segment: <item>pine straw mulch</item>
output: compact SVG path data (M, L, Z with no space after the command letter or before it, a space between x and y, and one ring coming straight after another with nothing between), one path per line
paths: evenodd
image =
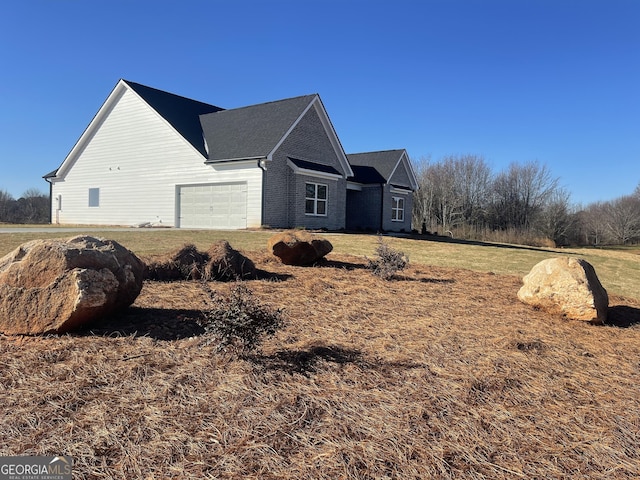
M246 283L262 303L285 309L289 325L265 343L261 351L242 358L218 351L196 322L211 299L199 282L146 283L140 298L125 314L95 324L89 332L42 338L0 338L0 455L70 454L75 458L74 478L239 478L257 479L590 478L638 478L640 474L640 302L612 296L611 318L616 325L596 326L544 314L516 301L520 278L413 264L393 281L380 280L365 269L365 259L332 254L322 266L302 268L281 265L264 255L250 254L263 277ZM212 289L227 293L233 284L209 283Z

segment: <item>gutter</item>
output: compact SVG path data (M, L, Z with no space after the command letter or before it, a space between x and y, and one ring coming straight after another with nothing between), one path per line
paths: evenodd
M206 160L204 163L208 165L224 164L233 162L250 161L257 160L259 162L267 158L263 156L257 156L255 157L243 157L227 159L215 160Z

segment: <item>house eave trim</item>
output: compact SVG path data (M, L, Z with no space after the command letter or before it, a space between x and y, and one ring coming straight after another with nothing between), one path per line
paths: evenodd
M287 161L288 166L293 170L294 174L311 176L319 178L334 180L338 180L343 178L343 176L339 174L336 174L309 169L299 167L293 163L289 158Z
M244 161L251 162L263 160L268 160L268 158L264 156L255 156L253 157L242 157L236 158L226 159L206 160L204 163L208 165L212 165L229 163L234 162L240 162Z
M402 194L403 194L407 195L413 193L413 190L411 188L407 187L408 188L398 187L391 187L390 190L391 193Z

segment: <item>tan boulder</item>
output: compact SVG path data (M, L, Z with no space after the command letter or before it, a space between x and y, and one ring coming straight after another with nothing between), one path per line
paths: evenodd
M133 253L114 241L83 236L66 239L36 240L24 244L0 259L0 331L6 334L36 334L65 332L86 324L99 317L127 307L133 303L142 289L144 265Z
M603 323L607 319L608 301L608 294L601 284L592 265L584 260L567 257L559 257L545 260L537 264L523 279L523 285L518 292L518 297L520 301L554 314L561 314L571 319L588 321L594 323Z
M331 243L325 239L305 231L286 231L274 235L268 239L268 248L271 253L279 258L284 264L301 266L310 265L314 263L322 258L332 251L333 247Z

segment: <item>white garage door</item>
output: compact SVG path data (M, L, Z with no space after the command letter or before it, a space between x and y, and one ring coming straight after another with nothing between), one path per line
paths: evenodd
M179 227L186 228L236 229L246 228L247 222L247 183L230 183L228 184L217 184L186 186L179 187Z

